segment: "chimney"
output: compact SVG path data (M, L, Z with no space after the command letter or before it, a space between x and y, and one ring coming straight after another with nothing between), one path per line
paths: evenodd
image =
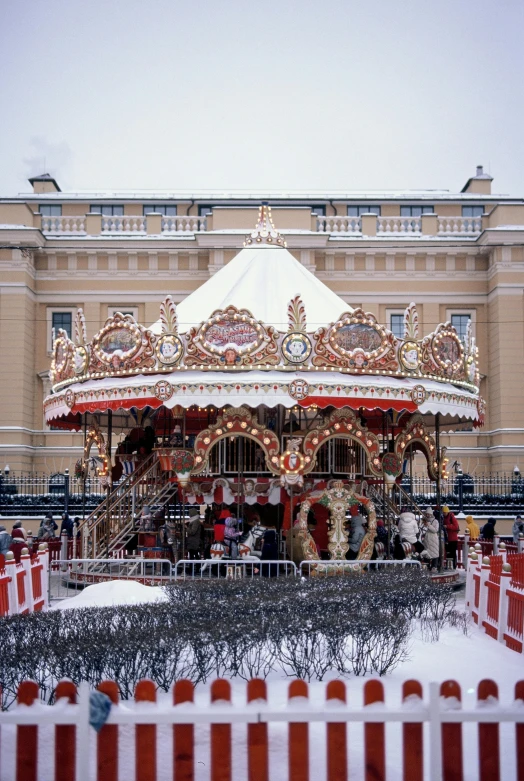
M491 183L494 179L488 174L484 173L482 165L477 165L476 170L476 175L468 180L466 184L461 191L463 193L467 193L487 195L491 195Z
M44 173L44 174L31 178L27 181L33 186L33 191L38 194L42 193L57 192L61 192L61 189L55 179L49 173Z

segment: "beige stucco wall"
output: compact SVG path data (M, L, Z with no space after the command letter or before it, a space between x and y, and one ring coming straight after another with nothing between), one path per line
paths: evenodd
M55 237L31 228L38 200L0 204L0 224L28 226L19 232L0 227L0 317L0 397L0 470L8 462L12 470L56 471L72 465L81 452L81 434L47 430L43 425L41 406L49 363L49 313L55 308L84 308L90 338L104 324L110 307L137 308L139 321L149 324L157 319L160 302L168 292L179 302L237 254L242 245L243 233L253 229L258 208L214 208L208 227L221 233L190 234L169 239L162 236L69 236ZM386 324L390 311L401 311L412 301L417 302L421 333L428 333L455 312L471 312L479 350L482 392L489 404L484 429L457 433L442 432L442 442L453 459L460 458L468 472L511 471L516 463L524 469L524 360L524 204L488 202L485 208L492 213L482 234L474 238L452 237L352 237L317 233L310 206L272 209L275 226L285 230L290 252L352 306L361 306ZM64 195L63 216L80 216L89 210L89 201L68 201ZM450 201L435 203L435 211L442 216L460 215L461 204L450 195ZM381 201L383 216L399 215L401 203ZM142 200L126 203L125 214L142 215ZM345 216L347 204L338 200L334 203L340 216ZM189 204L180 204L178 214L185 214ZM35 246L29 251L16 248ZM190 211L198 213L198 203Z

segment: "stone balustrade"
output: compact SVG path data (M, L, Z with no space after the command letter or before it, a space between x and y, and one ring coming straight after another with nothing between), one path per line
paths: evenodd
M482 217L477 217L473 218L469 217L437 217L437 225L438 235L474 235L479 234L482 230Z
M361 218L355 216L337 217L318 217L317 222L317 231L321 232L336 233L361 233Z
M162 218L162 232L173 233L191 233L203 231L206 231L207 227L206 218L202 216L166 216Z
M44 233L85 233L85 216L71 216L49 217L43 216L41 222L42 226L41 228Z
M316 221L316 231L330 234L394 236L419 235L460 236L476 236L482 232L482 217L473 218L460 216L444 217L433 215L424 215L420 217L380 216L370 214L361 216L319 216ZM205 216L165 216L158 214L151 214L144 216L110 216L95 214L78 216L41 217L42 232L46 234L86 234L93 235L111 233L190 234L207 231L207 220Z

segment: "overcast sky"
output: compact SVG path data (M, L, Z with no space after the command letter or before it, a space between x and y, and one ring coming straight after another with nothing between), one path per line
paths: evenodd
M0 195L28 192L27 176L49 171L64 189L373 189L459 189L480 163L495 177L494 191L524 196L524 0L398 0L331 0L327 3L304 0L227 0L190 2L177 0L4 0L0 4Z

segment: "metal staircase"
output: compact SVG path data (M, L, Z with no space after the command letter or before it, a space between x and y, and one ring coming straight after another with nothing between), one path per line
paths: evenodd
M383 516L384 524L388 527L391 525L396 525L399 516L403 507L407 507L414 513L422 516L423 510L416 503L410 495L399 484L393 484L391 492L383 491L378 488L374 485L368 485L367 491L369 496L373 501L376 507L377 515Z
M177 490L177 483L169 481L169 474L161 469L158 455L154 452L122 481L115 488L108 496L80 525L83 558L108 558L126 546L137 532L137 520L144 507L155 505L164 505L173 497Z

